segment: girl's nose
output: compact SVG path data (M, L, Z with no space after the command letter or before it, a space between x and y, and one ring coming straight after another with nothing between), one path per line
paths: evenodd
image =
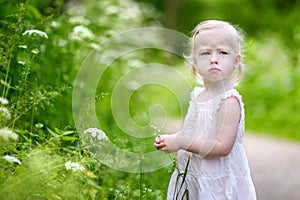
M211 55L211 59L210 64L218 64L217 57L215 53L212 53Z

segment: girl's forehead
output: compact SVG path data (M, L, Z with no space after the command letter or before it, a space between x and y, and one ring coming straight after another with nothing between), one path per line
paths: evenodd
M230 47L235 49L237 46L238 45L233 33L232 30L222 27L223 28L220 27L216 28L200 30L198 33L195 34L195 42L197 46L225 46Z

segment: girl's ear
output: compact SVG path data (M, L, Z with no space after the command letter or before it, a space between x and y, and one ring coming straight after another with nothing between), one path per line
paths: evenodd
M241 56L242 55L238 54L235 59L235 63L234 68L238 68L240 64L241 60Z

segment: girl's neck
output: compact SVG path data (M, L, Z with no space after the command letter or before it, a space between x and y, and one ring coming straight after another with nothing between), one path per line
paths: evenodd
M212 96L216 96L228 90L233 89L233 86L231 82L230 81L224 82L225 81L219 82L212 82L206 81L204 82L205 88L208 92L209 90L209 92Z

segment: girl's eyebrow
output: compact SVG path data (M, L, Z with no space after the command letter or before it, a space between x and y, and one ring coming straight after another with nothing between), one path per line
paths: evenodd
M228 51L232 49L233 48L228 47L230 48L226 47L218 47L217 50L227 50Z

